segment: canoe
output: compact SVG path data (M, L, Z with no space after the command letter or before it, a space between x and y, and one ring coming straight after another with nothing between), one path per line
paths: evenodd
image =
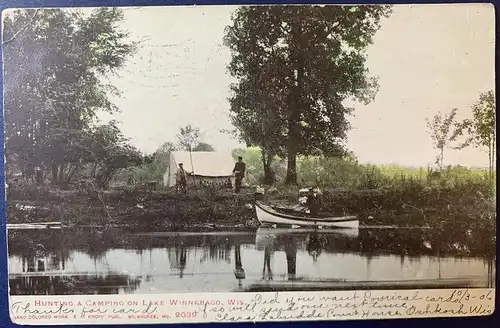
M259 202L255 203L257 218L262 225L280 225L306 227L324 227L337 228L358 229L359 225L359 219L355 216L329 217L313 217L309 215L297 213L296 215L286 213L282 213L276 210L272 207Z

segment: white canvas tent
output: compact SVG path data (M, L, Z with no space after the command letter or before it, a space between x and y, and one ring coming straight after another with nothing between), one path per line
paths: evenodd
M182 163L187 175L187 183L190 184L197 181L216 182L224 182L232 178L232 172L235 162L233 158L229 152L199 152L175 151L170 153L169 166L164 175L164 185L168 187L175 186L176 180L176 174L179 164ZM189 174L193 172L193 176Z

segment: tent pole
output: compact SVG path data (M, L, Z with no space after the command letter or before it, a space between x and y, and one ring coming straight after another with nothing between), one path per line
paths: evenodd
M193 180L193 184L195 184L195 175L194 166L192 158L192 149L190 144L189 147L189 152L191 164Z
M189 146L189 150L191 165L193 176L194 174L194 167L193 163L192 156L191 146Z

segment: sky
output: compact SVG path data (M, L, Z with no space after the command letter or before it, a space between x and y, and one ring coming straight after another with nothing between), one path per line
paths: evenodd
M426 166L433 163L437 154L427 132L425 119L439 112L449 112L454 106L459 109L458 119L470 117L472 113L471 106L478 98L480 93L494 89L494 6L481 4L452 4L448 5L396 5L390 18L384 19L372 45L367 50L367 65L371 74L379 77L380 89L374 101L368 105L355 104L354 116L349 118L353 129L348 133L347 147L355 153L361 163L396 164L408 166ZM192 7L146 7L125 9L125 20L121 26L130 31L132 40L146 39L142 48L110 82L122 91L122 97L113 100L122 112L113 116L101 115L102 122L112 119L118 120L122 131L142 152L151 153L166 141L175 141L180 127L190 124L201 130L201 139L222 152L241 146L221 129L232 129L229 119L229 84L234 81L225 69L231 58L230 50L222 44L225 27L231 23L231 14L237 8L233 6L196 6ZM488 167L487 153L476 149L467 149L462 151L445 150L445 164Z

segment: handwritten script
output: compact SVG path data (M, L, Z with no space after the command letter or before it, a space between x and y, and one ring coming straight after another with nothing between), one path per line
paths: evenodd
M346 295L338 296L321 295L315 296L294 296L276 293L272 296L259 294L255 295L253 299L244 306L222 307L205 305L202 310L203 318L207 319L211 317L210 313L215 313L217 321L265 321L310 319L314 320L329 319L355 318L368 319L379 318L423 316L429 317L440 316L463 316L488 315L493 313L493 308L491 304L475 304L474 300L491 300L495 294L491 291L478 295L472 295L469 290L452 290L445 294L436 296L425 296L419 291L415 291L410 295L403 295L398 292L385 292L374 295L371 291L361 292L355 291Z
M245 293L223 294L189 294L101 296L71 296L71 298L60 296L12 296L10 306L12 320L19 324L56 324L111 322L118 323L244 322L275 321L365 319L467 316L482 316L491 315L494 311L494 289L451 289L443 290L361 291L341 292Z

